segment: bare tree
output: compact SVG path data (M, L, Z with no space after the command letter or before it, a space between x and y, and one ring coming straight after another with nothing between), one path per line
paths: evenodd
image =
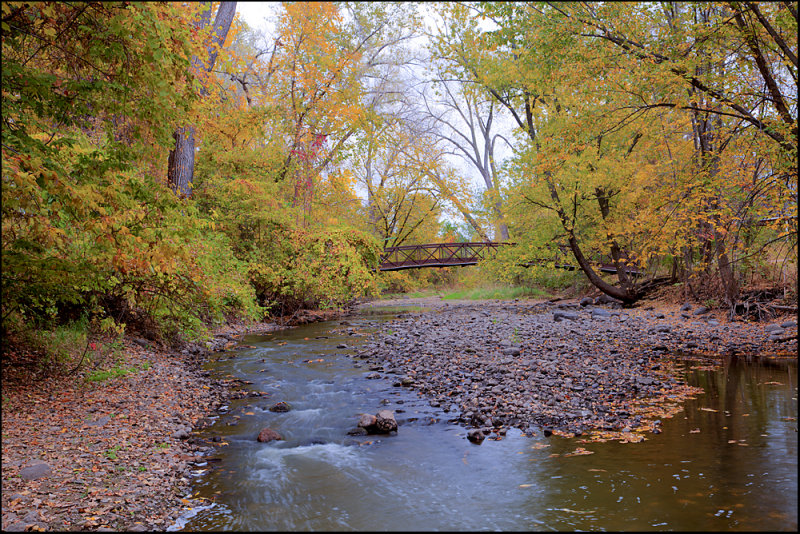
M439 70L434 81L435 86L441 90L441 98L435 100L429 95L423 92L422 96L427 116L433 119L441 127L431 130L434 135L451 146L451 153L463 159L478 171L490 196L496 231L495 240L499 236L504 242L510 239L508 227L504 221L502 200L499 189L499 179L495 155L498 138L508 142L501 134L493 132L497 112L496 103L488 93L484 99L480 92L463 81L445 79L444 75Z

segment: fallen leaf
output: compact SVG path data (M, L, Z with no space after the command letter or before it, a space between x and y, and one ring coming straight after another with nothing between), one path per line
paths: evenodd
M594 452L592 451L587 450L581 447L578 447L572 452L564 454L565 457L577 456L582 455L587 455L594 454Z
M520 484L519 487L521 488L525 488L530 487L533 485L529 484Z
M710 408L702 407L704 408L700 408L700 410L710 412L718 412L718 410Z
M690 432L688 433L692 433L692 434L696 433L700 433L700 429L698 428L697 428L693 430L688 431Z
M566 508L557 508L559 509L555 509L555 511L562 511L570 513L581 514L588 514L593 513L597 510L586 510L584 511L574 510Z

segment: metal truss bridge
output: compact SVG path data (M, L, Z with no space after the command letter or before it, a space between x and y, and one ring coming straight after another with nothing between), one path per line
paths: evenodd
M431 267L448 267L473 265L495 253L497 249L503 246L512 246L516 243L500 242L466 242L462 243L440 243L387 247L382 253L379 271L390 271ZM595 262L596 267L602 272L609 273L617 273L616 267L612 263L606 262ZM555 267L570 270L577 269L572 265L555 263ZM630 275L639 275L645 273L631 266L627 271ZM520 264L526 268L536 263Z

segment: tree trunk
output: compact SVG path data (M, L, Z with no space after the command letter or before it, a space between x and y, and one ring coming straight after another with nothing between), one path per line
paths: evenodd
M195 143L193 126L182 127L177 129L173 136L176 142L175 148L169 153L168 168L168 180L170 185L176 193L181 196L189 198L192 194L192 181L194 166L194 145Z
M594 286L606 294L621 301L626 304L631 304L638 300L638 296L634 293L630 292L623 288L614 286L604 281L593 269L583 254L575 237L572 232L568 232L568 243L573 254L580 267Z
M175 148L171 150L169 155L167 176L170 187L178 194L188 198L192 196L192 191L195 151L194 125L186 125L177 128L173 136L176 142ZM221 2L215 20L212 42L207 49L209 62L203 66L197 57L192 57L192 64L196 70L205 69L208 73L212 70L220 48L224 42L235 14L236 2ZM203 13L195 25L199 29L204 29L210 19L211 2L204 2ZM200 93L205 94L204 90Z
M617 272L617 276L621 286L628 294L635 294L636 290L634 285L627 273L627 264L624 264L620 261L622 257L622 251L618 244L609 231L606 231L606 237L610 244L610 252ZM603 220L605 221L610 213L609 204L609 192L601 187L597 187L595 192Z
M567 234L569 246L578 264L589 280L593 285L604 293L627 304L631 304L639 299L636 292L623 287L616 287L604 281L593 269L581 250L573 230L573 226L570 222L567 215L561 207L559 196L549 171L545 176L547 186L556 207L556 211L564 229Z

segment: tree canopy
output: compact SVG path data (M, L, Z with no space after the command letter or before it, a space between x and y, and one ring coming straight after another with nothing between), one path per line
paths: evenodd
M83 317L94 323L134 328L167 342L203 337L209 327L231 319L289 315L304 307L335 307L389 285L375 270L382 247L453 239L469 237L517 242L486 266L497 280L520 280L568 255L598 289L631 304L656 284L671 281L735 309L743 284L757 276L771 277L797 254L797 2L693 2L363 3L295 2L278 5L273 33L251 28L234 13L235 3L7 2L2 4L2 322L7 333L33 323L46 327ZM597 270L601 260L618 266L613 280ZM647 272L643 278L625 274L628 265Z

